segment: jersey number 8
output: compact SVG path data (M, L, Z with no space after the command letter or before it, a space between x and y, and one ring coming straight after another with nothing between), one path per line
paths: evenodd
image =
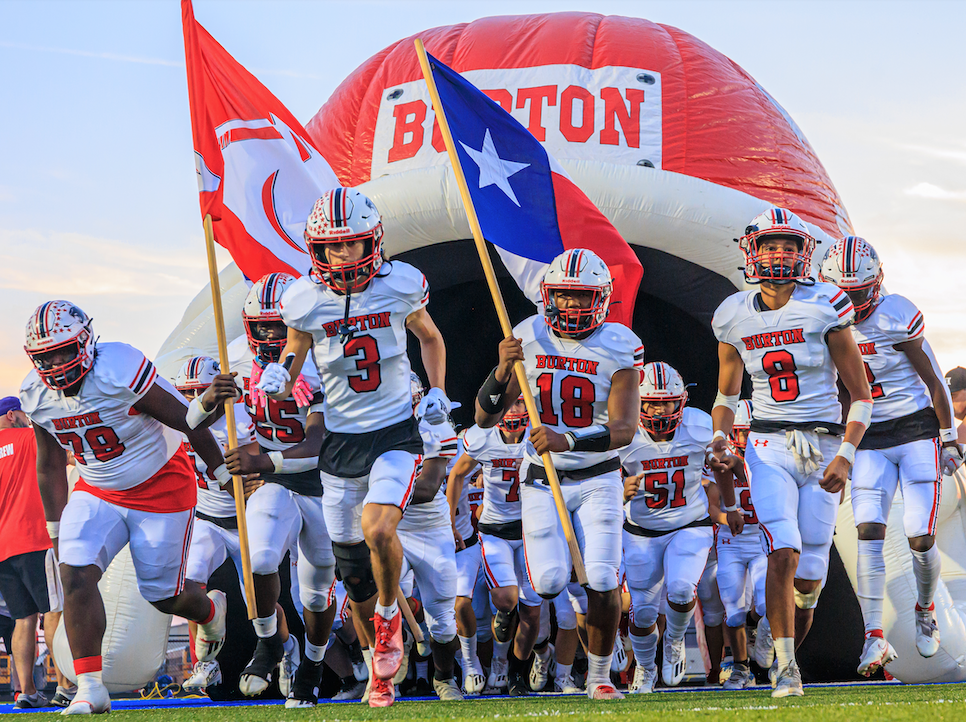
M800 394L799 380L796 374L797 367L791 353L785 349L766 353L762 359L762 368L767 375L772 397L776 402L788 402L797 399Z

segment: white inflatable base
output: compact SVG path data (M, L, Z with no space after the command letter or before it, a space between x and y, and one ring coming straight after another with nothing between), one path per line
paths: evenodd
M171 617L158 611L145 600L139 592L129 547L125 546L108 567L98 585L105 607L107 625L102 644L103 680L110 693L124 693L142 688L154 680L159 669L165 660ZM55 657L61 670L73 683L77 682L66 632L66 625L62 623L57 628L53 644Z

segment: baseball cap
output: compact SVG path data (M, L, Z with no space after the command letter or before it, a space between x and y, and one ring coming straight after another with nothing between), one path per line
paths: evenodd
M949 386L950 392L954 393L962 390L966 390L966 368L961 367L957 367L946 373L945 379L948 386Z
M21 410L21 404L19 398L15 396L7 396L0 399L0 416L12 410Z

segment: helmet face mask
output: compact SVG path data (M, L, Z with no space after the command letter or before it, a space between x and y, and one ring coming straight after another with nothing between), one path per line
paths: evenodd
M283 273L270 273L258 280L249 291L244 304L242 316L249 347L259 365L264 366L270 363L278 363L287 339L287 329L281 316L280 299L285 288L296 280L293 276Z
M36 309L27 325L25 350L44 384L52 390L67 390L73 388L93 366L95 354L95 344L91 328L91 320L81 309L66 301L58 300L46 302Z
M683 380L678 372L665 362L652 362L645 365L640 388L641 403L640 424L642 429L654 435L661 436L673 433L683 420L683 414L688 396ZM653 406L661 406L659 411L655 414ZM665 409L667 404L672 404L670 412Z
M339 188L327 192L317 200L307 221L304 237L307 249L312 260L314 275L328 287L340 293L353 293L363 290L380 268L384 260L382 245L383 229L380 216L371 200L358 191L350 188ZM338 262L330 257L332 244L350 244L357 241L363 241L361 256L356 259Z
M856 323L863 321L872 313L878 302L883 276L882 267L875 250L868 242L858 236L847 236L834 244L827 252L820 267L819 280L834 284L847 293L854 307Z
M599 257L591 251L580 249L572 249L558 256L551 264L541 284L541 293L546 323L558 333L570 336L582 336L589 333L605 322L608 312L613 285L609 269Z
M415 372L411 371L410 378L411 385L412 407L414 411L425 396L425 390L421 379Z
M529 416L523 401L522 394L504 415L497 425L504 433L511 434L518 432L526 428L529 422ZM518 407L522 406L522 410Z
M815 247L815 241L802 221L787 209L771 208L755 218L745 230L745 234L738 241L745 260L744 272L747 281L751 283L769 283L775 285L784 285L790 283L811 283L815 280L810 276L812 255Z

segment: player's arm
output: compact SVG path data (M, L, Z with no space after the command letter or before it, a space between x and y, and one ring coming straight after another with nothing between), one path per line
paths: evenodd
M449 460L443 457L436 457L424 461L420 473L415 480L412 503L423 503L431 501L435 496L439 489L445 476L445 470Z
M443 337L425 307L421 308L408 315L406 319L406 328L414 334L419 342L421 359L427 374L430 387L439 389L445 393L446 357L446 351Z
M734 483L736 475L744 476L743 464L734 470L728 469L721 471L711 469L715 480L704 488L708 491L709 505L714 502L721 518L716 518L712 512L711 517L719 523L726 524L735 536L741 533L744 525L744 515L738 504Z
M313 344L313 336L309 333L288 327L286 342L280 357L281 363L268 364L256 386L274 399L283 400L289 397L299 376L306 357ZM290 363L286 362L289 356L293 357Z
M155 382L151 387L134 405L134 410L154 418L163 424L186 435L191 446L211 470L222 486L230 483L226 469L223 473L218 470L225 464L220 447L207 428L191 428L186 418L187 406L182 397L172 394L162 383Z
M461 498L465 477L475 468L478 463L475 459L464 453L456 461L448 477L446 495L451 514L451 523L455 526L455 519L457 512L459 502Z
M532 430L530 438L537 453L576 451L602 452L627 446L633 439L640 419L640 371L635 368L620 369L611 377L611 386L608 398L608 422L560 434L544 425Z
M718 377L718 393L711 413L714 432L710 449L712 453L708 455L708 462L712 470L724 472L732 470L737 460L729 453L726 439L732 431L736 411L741 391L741 387L744 370L744 364L737 349L729 343L719 342L718 349L719 372Z
M304 429L304 440L282 451L274 451L263 453L257 443L246 444L226 452L225 459L229 471L234 475L262 474L267 473L298 473L311 470L317 467L318 459L325 432L323 413L313 412L308 414Z
M229 400L233 402L241 396L241 391L234 380L238 372L232 372L227 374L223 373L215 376L211 384L201 395L197 397L200 407L198 415L205 417L198 423L194 425L197 427L208 427L215 421L222 417L225 412L225 402ZM193 421L189 415L189 424ZM189 414L191 405L189 403Z
M37 423L33 427L37 449L37 480L47 522L58 524L68 499L67 460L66 452L54 438ZM52 539L56 545L56 526L51 529Z
M516 361L522 362L525 358L521 339L511 336L503 339L499 345L499 363L490 374L478 392L475 407L475 423L482 428L490 428L499 423L505 413L519 397L521 390L513 368Z
M725 513L721 511L721 504L720 495L717 484L712 481L703 485L708 501L710 518L716 523L722 525L727 525L727 517Z
M850 397L850 406L842 445L836 455L827 465L821 487L831 493L837 493L845 487L854 459L855 452L871 419L872 400L871 391L863 361L850 327L831 330L827 335L827 343L832 360Z

